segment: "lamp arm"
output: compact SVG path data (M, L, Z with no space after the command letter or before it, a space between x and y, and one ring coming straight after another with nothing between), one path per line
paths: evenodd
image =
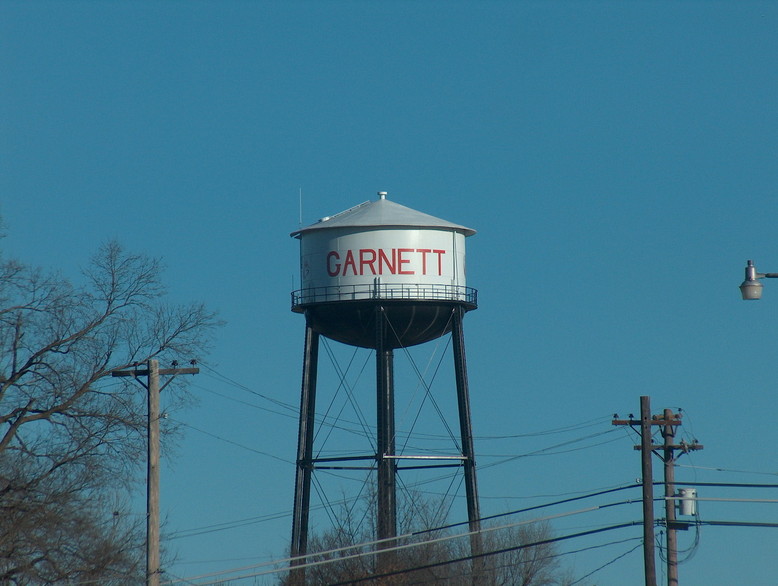
M778 278L778 273L761 273L757 272L752 260L748 260L747 265L745 269L745 281L754 281L758 279L765 278Z

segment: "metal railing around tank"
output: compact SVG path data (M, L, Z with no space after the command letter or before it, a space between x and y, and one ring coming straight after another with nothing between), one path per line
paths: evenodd
M376 299L395 300L441 301L458 302L477 307L477 290L470 287L440 284L415 284L403 283L391 284L382 283L378 284L363 284L317 287L296 290L291 293L293 310L307 305L340 301L352 301Z

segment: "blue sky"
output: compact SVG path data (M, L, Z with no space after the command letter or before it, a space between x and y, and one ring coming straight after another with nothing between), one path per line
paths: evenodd
M103 241L116 237L129 249L163 257L172 299L203 301L227 320L191 389L199 404L169 416L189 426L165 465L162 490L168 549L179 557L167 570L170 576L192 577L284 557L290 533L304 319L289 311L290 291L299 284L296 229L386 192L398 203L478 230L468 241L468 284L479 289L479 308L464 321L482 511L494 514L633 483L641 473L634 435L610 425L611 414L638 413L640 395L650 395L655 410L683 408L685 437L698 439L706 449L681 460L677 480L704 483L774 483L777 475L774 366L778 355L778 285L767 281L762 302L743 303L737 290L748 258L762 271L778 271L777 240L772 222L778 211L778 8L773 2L5 2L0 5L0 210L7 229L3 254L73 275ZM683 584L774 584L778 529L702 526L696 547L694 532L681 534ZM640 527L561 543L562 560L579 577L605 566L587 582L615 586L643 572L640 548L620 558L635 545ZM702 520L778 521L775 504L718 500L700 503ZM641 518L638 503L553 521L559 535ZM776 491L699 486L699 495L714 499L776 499ZM361 482L322 474L322 487L332 500L354 498ZM418 383L400 367L397 413L412 413ZM455 406L446 374L434 384L444 412ZM435 361L445 344L413 350L419 365ZM437 435L441 424L426 410L421 417L425 434ZM597 505L640 496L635 490L599 499ZM546 510L557 515L595 504L586 502ZM332 344L332 351L347 364L354 350ZM464 520L464 505L456 498L450 521ZM335 376L324 372L324 383L335 393ZM371 394L363 392L368 421Z

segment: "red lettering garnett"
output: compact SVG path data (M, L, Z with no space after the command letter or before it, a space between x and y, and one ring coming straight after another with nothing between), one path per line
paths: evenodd
M327 272L330 277L343 276L356 276L373 275L378 276L391 274L408 275L426 275L442 276L443 255L447 252L441 249L411 248L393 248L391 249L368 249L348 250L343 253L333 250L328 253L326 258Z

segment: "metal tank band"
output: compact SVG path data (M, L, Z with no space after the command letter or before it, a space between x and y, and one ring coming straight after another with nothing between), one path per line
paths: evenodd
M313 288L292 292L292 310L306 315L307 322L319 333L342 343L368 348L377 348L374 330L374 313L377 306L383 307L388 324L382 342L383 346L389 348L410 347L441 337L451 331L452 315L455 308L460 306L469 311L477 308L477 290L469 287L444 285L381 284L372 286L359 285Z
M477 290L470 287L457 285L400 283L394 284L374 283L376 284L361 284L315 287L297 290L292 292L292 311L299 313L304 313L306 307L318 304L342 301L386 300L394 301L449 302L461 303L466 306L469 310L477 308Z

